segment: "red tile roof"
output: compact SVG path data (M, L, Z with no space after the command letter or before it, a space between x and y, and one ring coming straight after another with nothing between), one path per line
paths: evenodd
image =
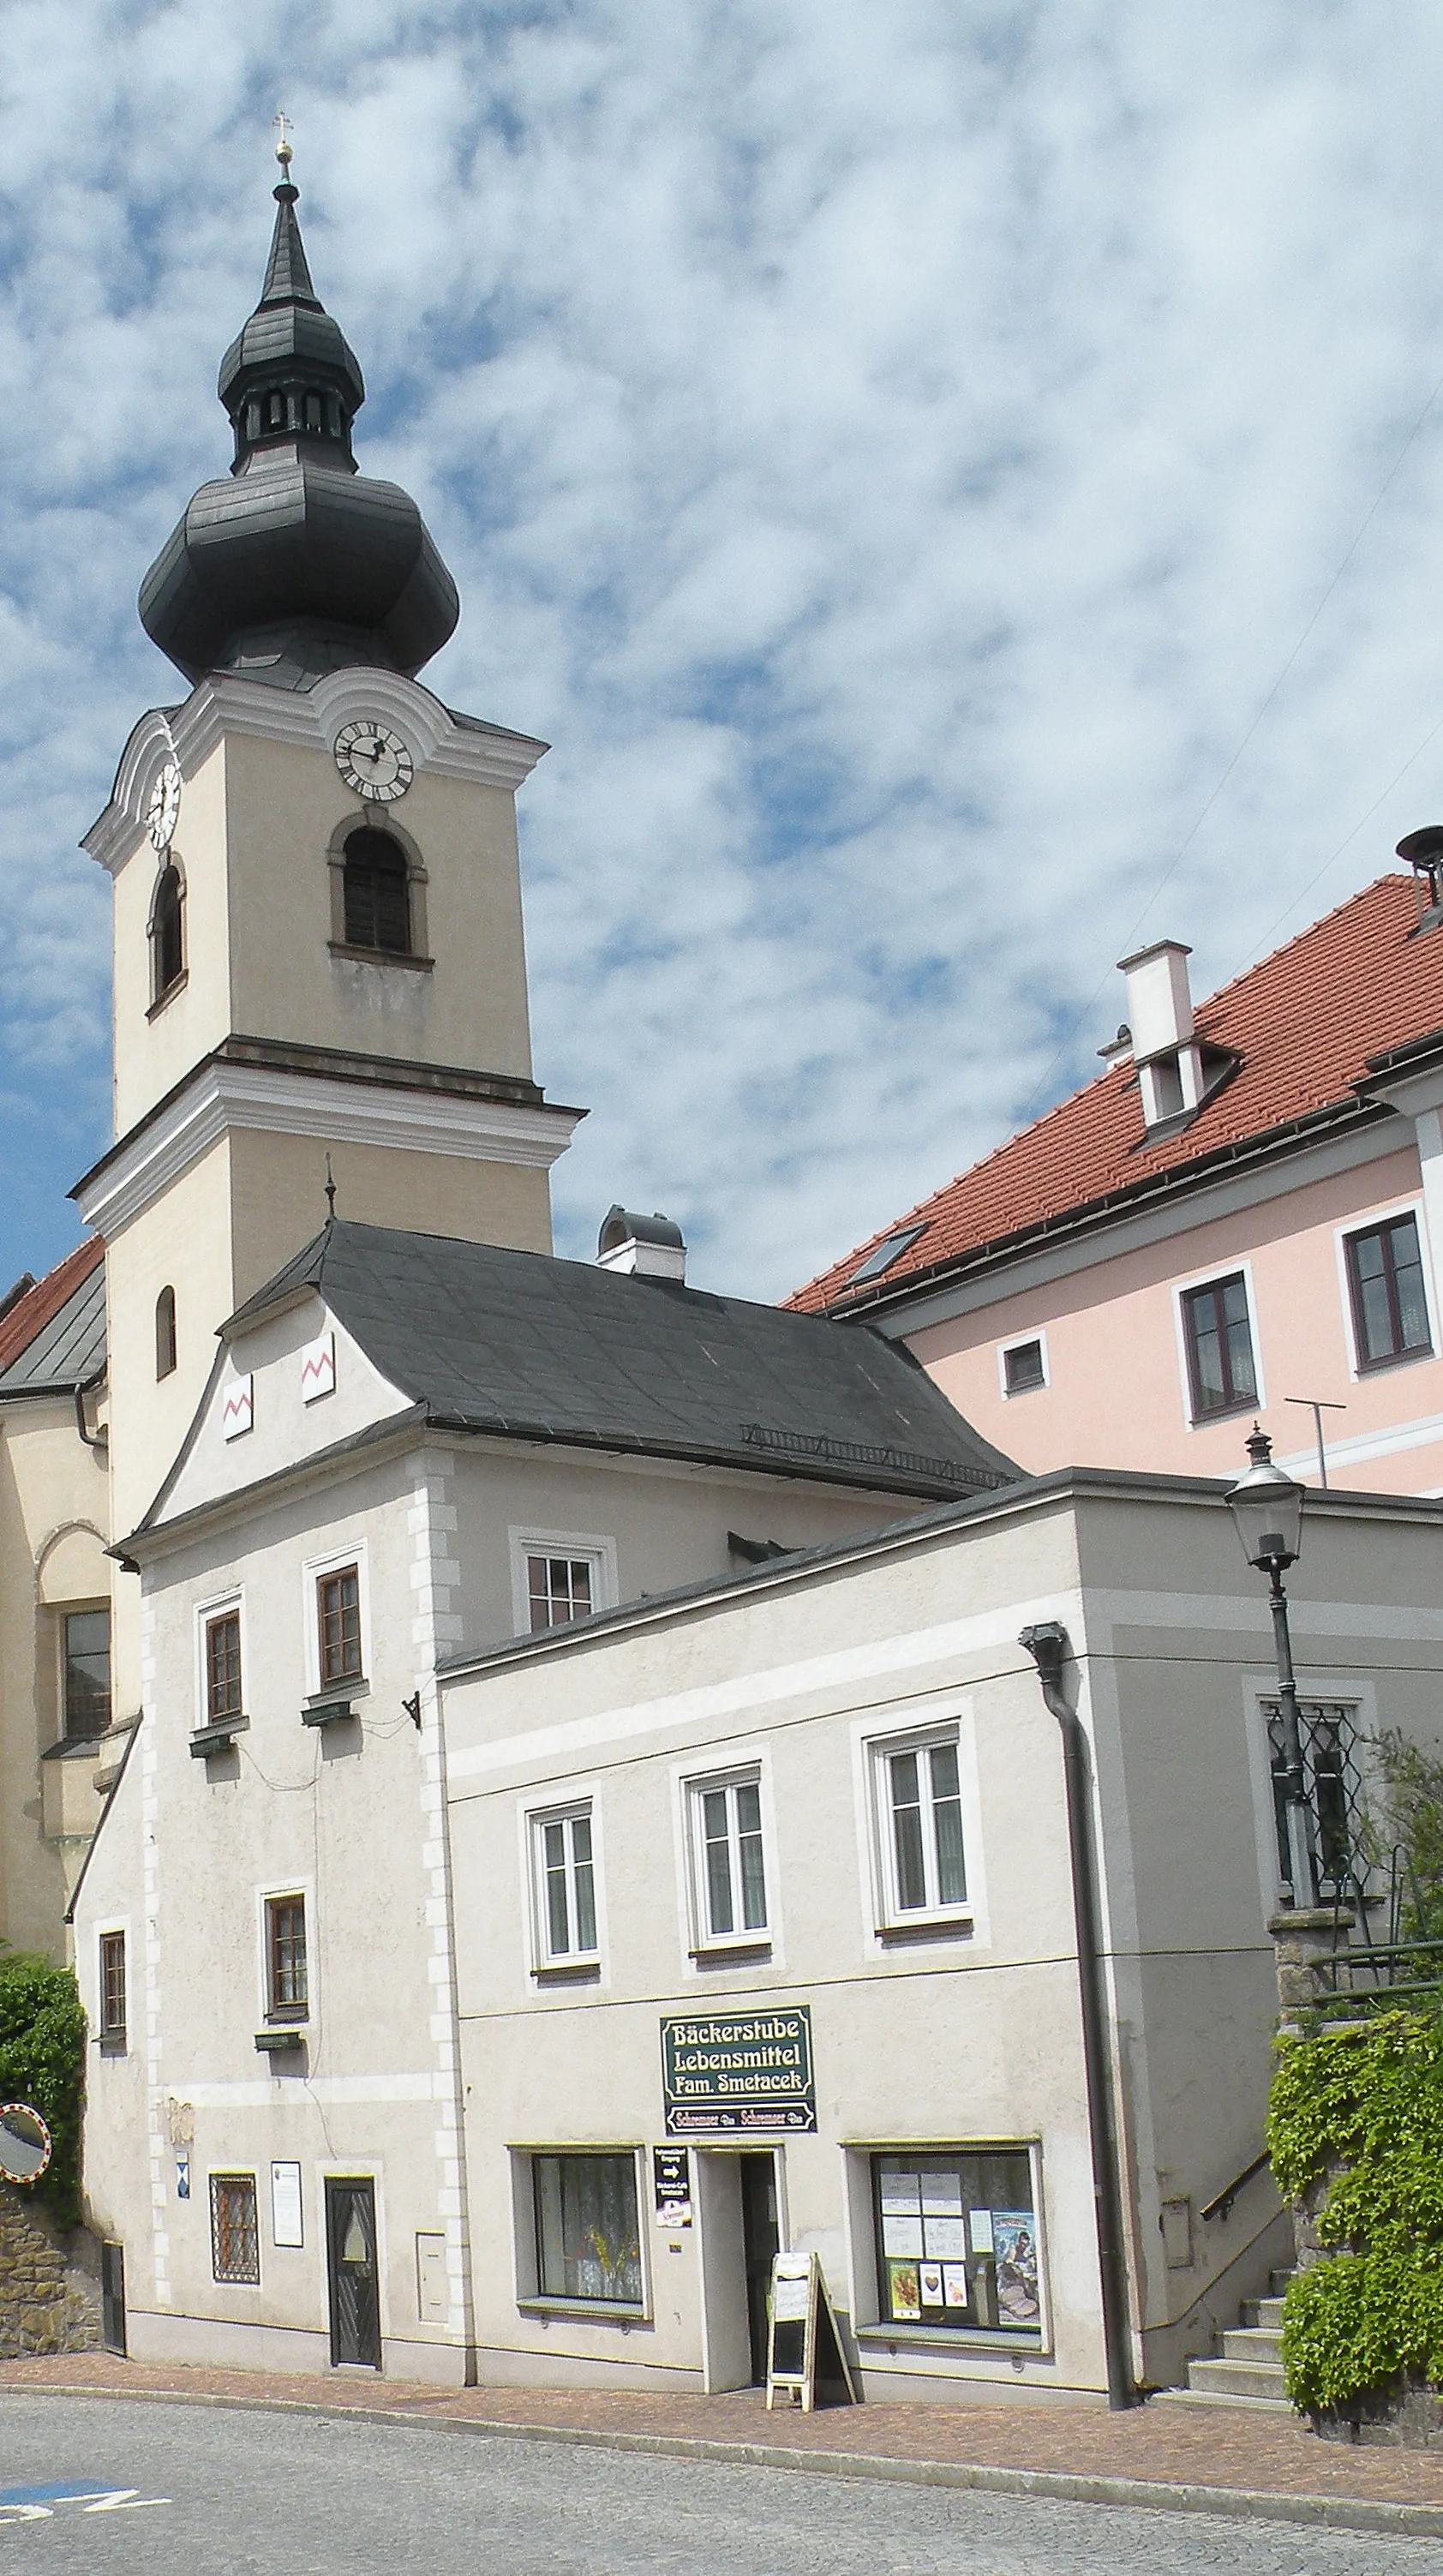
M839 1302L868 1251L905 1226L925 1223L925 1230L859 1297L874 1296L1146 1181L1168 1179L1218 1152L1337 1106L1357 1106L1353 1086L1366 1075L1368 1059L1443 1029L1443 927L1413 938L1420 908L1412 874L1384 875L1195 1009L1196 1036L1241 1057L1240 1067L1180 1134L1145 1145L1135 1070L1123 1060L802 1287L786 1302L812 1312Z
M79 1285L91 1274L104 1257L104 1243L97 1237L87 1238L22 1296L0 1319L0 1372L11 1365L62 1308Z

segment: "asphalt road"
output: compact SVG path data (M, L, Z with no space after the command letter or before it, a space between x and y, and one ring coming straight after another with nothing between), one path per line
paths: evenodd
M1441 2576L1443 2543L925 2489L335 2419L9 2393L0 2398L0 2576L143 2576L165 2567L192 2576L368 2576L414 2569L432 2576L800 2576L1144 2576Z

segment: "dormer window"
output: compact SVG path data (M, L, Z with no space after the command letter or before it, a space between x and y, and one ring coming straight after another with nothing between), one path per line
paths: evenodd
M184 969L183 915L184 907L184 888L179 868L172 858L159 875L152 904L150 931L152 954L152 1003L157 1004L180 982Z
M403 955L411 953L409 870L406 852L389 833L364 826L351 833L345 842L343 875L344 935L346 946Z

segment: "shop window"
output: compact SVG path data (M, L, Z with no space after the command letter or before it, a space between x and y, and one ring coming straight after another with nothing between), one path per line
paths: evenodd
M537 1955L542 1966L596 1958L598 1945L592 1817L589 1803L566 1813L531 1818L533 1886L537 1927Z
M532 2160L539 2294L544 2298L638 2308L644 2303L634 2153L535 2154Z
M308 2015L307 1938L305 1900L299 1893L268 1898L265 1907L267 2017L273 2021L300 2021Z
M354 1564L320 1576L317 1581L318 1664L320 1684L323 1688L363 1677L359 1568Z
M873 1746L874 1779L882 1866L883 1921L894 1924L956 1914L968 1904L958 1738L955 1728L942 1736Z
M254 2173L212 2173L210 2183L213 2278L218 2282L259 2285L260 2277L256 2182Z
M696 1781L688 1784L692 1854L694 1916L700 1945L765 1938L768 1928L767 1886L759 1774L753 1772L740 1778Z
M1358 1368L1365 1371L1431 1352L1432 1344L1417 1223L1411 1212L1346 1239L1345 1246Z
M123 1930L101 1934L99 1946L99 1970L100 2036L102 2043L117 2049L124 2048L127 2032L126 1936Z
M64 1733L67 1739L81 1740L103 1733L111 1721L111 1645L109 1608L95 1608L64 1615Z
M881 2324L918 2326L1040 2346L1042 2325L1039 2243L1030 2155L1025 2148L955 2149L877 2153L871 2158Z

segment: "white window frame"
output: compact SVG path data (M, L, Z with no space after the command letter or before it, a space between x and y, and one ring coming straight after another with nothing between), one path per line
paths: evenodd
M777 1873L768 1766L760 1753L703 1771L688 1770L678 1778L689 1956L695 1961L737 1952L774 1951L778 1943ZM703 1801L711 1793L731 1791L743 1786L755 1787L758 1795L766 1919L761 1926L736 1928L730 1933L714 1933L710 1927ZM739 1853L731 1865L735 1872L733 1894L740 1900ZM733 1836L728 1832L729 1856L733 1850Z
M361 1695L369 1690L373 1677L369 1571L366 1539L357 1537L305 1562L301 1574L306 1693L309 1698L341 1698L349 1694ZM320 1628L318 1588L323 1577L344 1571L353 1565L357 1568L359 1600L362 1674L359 1679L323 1684L320 1669Z
M1334 1247L1349 1380L1353 1383L1379 1378L1389 1367L1401 1367L1441 1357L1438 1323L1438 1305L1424 1199L1421 1195L1353 1217L1334 1228ZM1420 1251L1420 1263L1431 1346L1429 1351L1401 1355L1390 1361L1363 1366L1359 1350L1347 1250L1349 1240L1382 1228L1408 1215L1414 1219Z
M213 1722L208 1712L206 1636L209 1623L231 1613L238 1613L240 1626L242 1708L244 1712L251 1674L248 1629L244 1588L234 1588L196 1605L194 1615L194 1688L196 1713L193 1732L203 1730Z
M869 1734L864 1742L874 1895L876 1902L874 1929L879 1938L930 1926L963 1927L976 1924L977 1912L974 1875L976 1834L969 1733L960 1715L931 1720L901 1731ZM967 1893L963 1900L944 1904L935 1894L936 1858L935 1823L930 1798L924 1812L929 1822L923 1865L932 1883L925 1906L904 1908L900 1902L889 1766L894 1758L913 1753L924 1755L943 1745L956 1749L959 1804Z
M602 1958L603 1932L602 1880L599 1805L593 1792L580 1790L545 1806L524 1809L522 1818L532 1974L542 1978L553 1972L599 1969ZM556 1952L550 1948L544 1841L548 1826L567 1826L584 1817L591 1827L592 1893L595 1935L593 1947ZM568 1914L574 1916L574 1861L568 1841L567 1862Z
M1221 1423L1236 1422L1249 1408L1261 1414L1268 1404L1254 1280L1250 1257L1221 1258L1186 1278L1170 1283L1183 1414L1187 1428L1204 1432ZM1192 1292L1240 1274L1243 1280L1257 1393L1245 1403L1220 1412L1194 1413L1193 1387L1184 1299Z
M259 2005L258 2029L266 2027L271 2017L270 1981L269 1904L278 1900L300 1900L304 1907L306 1930L307 2001L302 2013L283 2006L276 2025L307 2029L318 2020L319 1990L319 1964L315 1936L317 1920L313 1880L297 1875L268 1882L255 1890L257 1978Z
M1048 1390L1051 1383L1049 1354L1045 1328L1039 1325L1027 1331L1015 1334L996 1345L997 1366L1000 1395L1004 1401L1014 1401L1024 1396ZM1011 1389L1007 1382L1006 1360L1009 1353L1034 1344L1040 1347L1042 1370L1042 1386Z
M554 1631L532 1631L530 1624L530 1605L527 1558L535 1554L590 1560L593 1569L592 1614L615 1607L619 1599L616 1540L603 1535L511 1526L508 1532L510 1550L514 1633L519 1635L548 1634Z

